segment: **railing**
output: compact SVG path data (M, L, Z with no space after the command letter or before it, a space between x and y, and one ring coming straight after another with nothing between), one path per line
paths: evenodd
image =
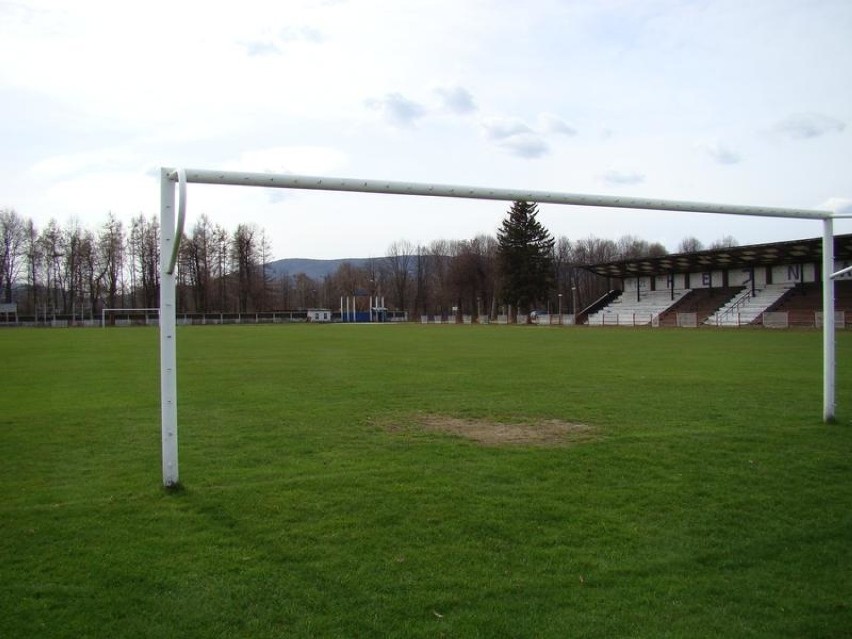
M614 299L623 293L621 291L611 290L600 297L586 307L577 312L575 319L575 323L580 324L584 323L589 316L605 307Z
M738 315L741 308L747 304L752 297L752 291L747 289L721 314L717 313L715 322L716 326L722 325L724 319L728 318L736 312ZM737 318L737 325L739 325L739 314Z
M599 314L600 322L589 325L598 326L645 326L653 322L658 315L650 311L638 312L616 313L614 312Z

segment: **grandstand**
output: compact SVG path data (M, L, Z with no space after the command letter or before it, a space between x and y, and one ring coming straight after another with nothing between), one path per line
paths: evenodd
M737 247L601 263L584 268L606 279L613 292L605 305L589 313L585 322L590 326L627 325L736 327L749 325L818 327L822 324L821 237L794 241ZM852 324L852 273L835 281L835 304L838 328ZM835 236L835 266L838 271L852 264L852 234Z

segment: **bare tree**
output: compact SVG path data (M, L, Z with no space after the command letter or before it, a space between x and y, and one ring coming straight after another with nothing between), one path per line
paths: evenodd
M382 267L382 261L371 257L366 262L364 266L364 274L366 278L364 291L353 291L353 294L363 294L365 291L378 297L382 296L385 289L383 287L384 283L384 273Z
M278 299L276 306L281 309L289 309L292 307L294 294L293 288L294 288L293 278L287 273L285 272L279 275L275 283L275 289Z
M44 300L45 306L50 308L53 312L60 310L60 302L64 296L64 259L64 240L63 233L56 219L51 219L46 227L41 233L38 240L44 273L44 283L45 293Z
M496 238L486 235L479 235L470 240L453 243L452 260L450 264L449 279L453 288L454 302L459 314L469 314L478 319L483 313L488 314L496 311L496 299L499 295L500 286L497 277L499 270L497 264L497 255L499 247Z
M652 243L633 235L624 235L617 242L618 259L626 260L647 257L660 257L668 254L666 249L660 242Z
M299 273L294 277L295 300L297 308L306 309L317 305L317 293L319 285L315 280L304 273Z
M27 308L27 312L34 312L38 301L38 292L40 285L40 274L42 266L42 255L40 246L38 232L32 220L28 219L26 223L25 232L26 236L25 245L25 256L27 267L27 284L29 292L29 303Z
M218 282L218 311L224 311L228 309L227 289L228 267L230 236L229 232L223 227L216 225L213 232L214 252L213 257L215 268L215 276Z
M124 258L125 235L122 223L116 218L114 214L110 213L106 222L102 228L98 240L98 250L100 266L106 295L106 303L108 307L116 307L119 303L119 291L121 283Z
M740 244L738 242L733 236L729 235L725 235L716 240L712 242L709 248L713 250L736 247Z
M260 272L260 233L257 225L239 224L233 236L232 245L232 264L237 276L237 295L239 303L239 312L248 312L250 308L254 310L256 306L258 284Z
M65 309L66 313L69 305L72 313L78 308L82 309L84 303L85 293L83 261L83 252L84 232L77 219L71 219L67 222L64 232L64 238L63 242L65 247L64 262L64 270L66 274L65 296L67 300Z
M407 310L408 295L412 276L412 265L414 261L415 248L410 242L403 240L394 241L388 248L386 255L382 263L382 267L387 274L387 279L390 284L392 293L392 302L398 309Z
M484 282L484 274L477 248L472 242L463 240L454 243L453 255L449 270L449 282L452 289L453 305L456 309L457 320L467 310L472 315L478 306L476 303L477 297L481 292Z
M565 236L560 236L556 241L554 248L555 290L557 297L561 295L565 296L566 303L573 298L567 295L575 284L576 275L575 272L576 268L573 264L572 246L570 240ZM564 306L564 310L568 311L568 306Z
M136 265L134 269L138 274L138 282L142 297L141 302L143 307L154 307L158 306L160 275L160 229L158 217L152 215L148 220L141 213L134 221L134 227L132 233L135 233L132 243L135 247L136 257Z
M269 294L272 284L268 269L269 262L272 258L272 246L268 235L265 229L261 228L258 249L259 255L258 255L260 266L259 280L258 284L259 288L258 293L260 310L265 311L270 310Z
M414 261L414 296L413 311L415 316L426 313L428 308L428 302L430 295L430 286L431 262L424 246L418 245L416 249Z
M375 280L371 280L369 268L359 268L347 261L338 266L335 272L326 278L323 288L326 292L326 302L332 302L341 298L360 294L365 291L371 291L375 284Z
M618 247L614 241L592 237L573 241L573 262L576 266L589 265L604 262L614 261L619 259ZM614 284L606 278L594 274L582 268L576 268L574 272L578 311L608 291Z
M99 259L96 239L91 230L85 230L82 237L80 247L81 280L85 286L83 290L91 317L97 313L103 285L103 281L99 268Z
M693 236L689 236L683 238L680 242L677 249L677 253L691 253L698 252L704 249L703 243L697 238Z
M27 237L25 221L12 209L1 209L0 214L0 288L4 302L11 303L13 290L19 274L20 269L24 263L22 259L25 255L25 246Z
M206 214L202 214L193 227L191 234L181 245L181 260L188 277L195 311L204 312L210 311L209 304L212 283L214 250L214 227Z
M452 304L452 292L449 279L453 248L448 240L433 240L428 247L428 257L431 268L430 289L432 294L430 302L434 313L440 315L448 312Z

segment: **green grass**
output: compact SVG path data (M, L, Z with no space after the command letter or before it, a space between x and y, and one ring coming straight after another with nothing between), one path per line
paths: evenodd
M183 328L178 333L181 492L161 489L157 331L148 329L72 330L9 330L0 332L3 398L0 425L0 637L848 637L852 617L852 333L838 333L838 424L822 425L821 334L813 331L556 329L533 327L295 326ZM510 422L558 419L591 425L595 436L581 444L557 447L490 447L413 427L416 416L424 413Z

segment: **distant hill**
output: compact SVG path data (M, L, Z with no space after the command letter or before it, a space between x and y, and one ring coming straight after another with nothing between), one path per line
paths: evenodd
M286 274L293 276L302 273L313 279L320 280L327 275L333 274L342 264L349 263L356 268L361 268L367 264L370 258L349 258L324 260L318 259L288 258L270 262L267 266L269 273L274 277Z

